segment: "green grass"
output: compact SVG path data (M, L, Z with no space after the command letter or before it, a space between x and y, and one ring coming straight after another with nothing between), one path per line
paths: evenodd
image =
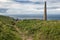
M32 36L34 40L60 40L60 21L48 21L36 20L22 20L24 21L19 21L17 24L18 27L25 33L26 31L27 33L26 32L27 35L28 36Z
M30 40L60 40L60 20L51 20L47 21L39 20L20 20L17 22L12 18L3 16L1 16L0 19L0 40L23 40L22 36L24 35L25 39L26 40L30 38ZM19 30L22 34L21 33L20 35L14 27L13 23L16 23L15 25Z

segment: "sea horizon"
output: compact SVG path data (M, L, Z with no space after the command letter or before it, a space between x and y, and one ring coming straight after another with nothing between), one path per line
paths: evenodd
M43 14L22 14L18 15L7 15L5 16L13 17L15 19L19 19L23 20L24 19L38 19L42 20L43 18ZM60 14L47 14L47 20L60 20Z

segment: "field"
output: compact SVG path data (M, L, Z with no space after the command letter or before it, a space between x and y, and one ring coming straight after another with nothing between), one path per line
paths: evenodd
M16 21L15 19L5 16L0 16L0 40L60 40L60 20L51 20L45 21L36 19L38 20L35 19L31 20L20 20Z

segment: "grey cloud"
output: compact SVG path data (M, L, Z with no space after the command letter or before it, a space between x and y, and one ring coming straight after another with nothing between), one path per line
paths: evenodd
M55 9L59 9L60 7L56 6L58 7L53 6L51 7L47 7L47 9L51 10ZM35 9L40 10L45 8L43 7L41 8L39 7Z
M33 2L35 1L25 0L12 0L19 3L30 4L44 4L44 1L37 1ZM56 3L60 2L60 0L47 0L48 3Z
M13 1L26 4L43 4L43 2L36 2L30 1L28 0L29 1L25 0L27 1L22 0L24 1L18 0L13 0Z
M8 9L4 8L0 8L0 13L6 13Z
M47 0L47 2L53 3L57 3L60 2L60 0Z
M60 7L46 7L49 9L55 9L60 8Z

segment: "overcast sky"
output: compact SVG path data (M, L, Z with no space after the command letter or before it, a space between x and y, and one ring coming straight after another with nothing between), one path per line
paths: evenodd
M48 14L60 14L60 0L0 0L0 15L9 15L22 14L43 14L44 8L44 1L47 1L47 10Z

